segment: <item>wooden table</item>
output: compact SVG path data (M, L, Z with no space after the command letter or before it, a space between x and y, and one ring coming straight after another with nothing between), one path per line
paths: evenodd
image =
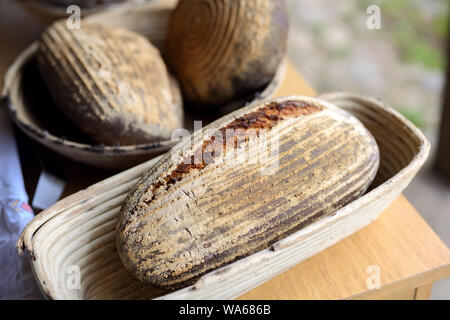
M450 276L450 251L406 199L401 195L380 216L374 223L271 280L243 295L239 299L392 299L425 299L429 298L433 282ZM67 168L68 180L64 196L68 195L104 178L110 174L62 159L63 166ZM276 95L279 96L295 94L314 95L314 91L289 62L285 81ZM15 26L10 26L7 30L16 30L14 37L17 41L8 43L3 42L0 58L0 74L5 68L11 58L31 37L19 21ZM31 174L39 169L35 163L24 162L25 179L29 193L33 193L36 179L30 179ZM379 269L380 289L368 289L367 281L375 275L372 268ZM6 11L0 11L0 22L5 17ZM0 35L0 39L5 38L5 34ZM14 22L10 15L8 20Z

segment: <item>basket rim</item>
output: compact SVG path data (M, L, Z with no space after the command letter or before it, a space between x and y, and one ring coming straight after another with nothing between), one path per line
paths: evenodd
M135 145L113 146L98 144L88 144L64 139L23 120L18 116L18 112L10 98L10 93L14 86L14 80L17 75L29 60L33 59L38 49L38 42L36 41L31 44L16 57L8 69L3 80L2 99L5 99L11 118L23 132L38 142L44 145L43 140L54 147L64 146L73 149L92 154L120 157L126 155L139 155L154 151L167 149L175 145L176 141L169 139ZM280 86L286 74L287 62L287 58L284 57L277 69L273 78L260 94L251 102L261 101L268 98L275 93Z

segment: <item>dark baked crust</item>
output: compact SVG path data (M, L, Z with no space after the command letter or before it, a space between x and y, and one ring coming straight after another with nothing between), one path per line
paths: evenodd
M158 51L143 37L133 32L124 29L84 23L81 29L68 29L63 20L52 25L42 34L38 54L38 62L42 75L57 106L66 117L95 141L107 145L119 144L130 145L151 142L170 138L172 130L182 126L183 113L181 104L176 102L174 82L170 82L168 73Z
M194 106L207 107L225 104L248 93L252 93L265 87L273 78L285 54L288 28L288 15L284 0L269 0L265 1L253 0L232 1L206 0L181 0L171 16L168 34L166 41L168 64L177 76L180 82L184 95Z

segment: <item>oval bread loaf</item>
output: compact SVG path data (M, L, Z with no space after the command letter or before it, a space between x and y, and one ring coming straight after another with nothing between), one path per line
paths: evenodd
M171 81L165 65L157 49L144 37L136 33L120 28L90 23L83 23L81 29L69 29L64 21L60 21L47 28L41 37L38 54L38 63L43 77L56 104L63 114L79 128L96 142L111 145L115 144L130 145L156 141L170 138L172 130L182 127L183 115L180 94L176 81Z
M379 151L374 138L356 118L329 103L317 99L294 96L248 106L222 118L194 133L192 146L190 138L176 145L172 151L164 156L155 167L144 175L123 205L117 230L117 248L125 267L138 278L159 287L178 288L191 284L203 274L268 247L275 242L325 216L330 215L363 194L375 176L379 162Z

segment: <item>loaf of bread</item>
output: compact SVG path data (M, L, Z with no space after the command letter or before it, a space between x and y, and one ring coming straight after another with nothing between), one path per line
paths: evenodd
M180 0L171 17L166 41L167 47L167 62L179 79L184 96L191 104L197 107L210 108L228 103L245 95L262 89L271 81L285 54L288 28L288 15L284 0L238 0Z
M166 288L179 288L193 283L203 274L256 252L334 212L362 195L375 177L379 163L379 151L374 138L357 119L331 104L317 99L294 96L251 105L236 111L195 132L192 140L187 138L161 159L155 167L144 175L123 205L117 229L117 249L125 267L138 278L155 286Z
M109 145L131 145L169 139L173 130L183 126L183 114L181 102L181 94L176 81L171 80L165 65L157 49L144 37L136 33L120 28L84 22L81 29L69 29L64 21L59 21L48 27L41 37L37 58L40 70L53 99L61 112L82 131L98 143Z

